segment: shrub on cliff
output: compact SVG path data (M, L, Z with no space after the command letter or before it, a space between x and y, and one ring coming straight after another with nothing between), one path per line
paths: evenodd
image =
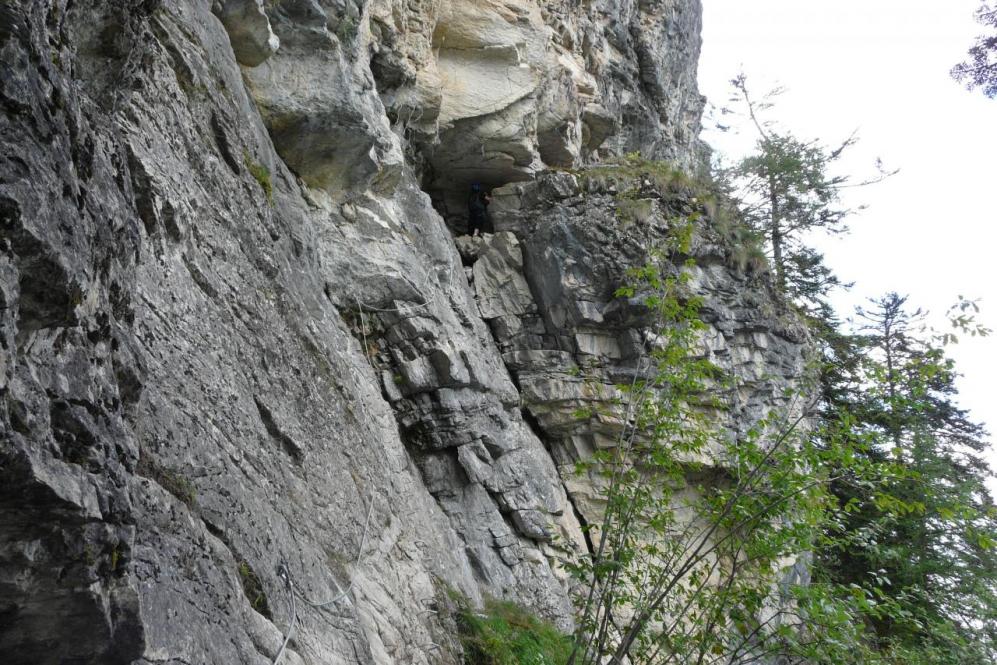
M857 622L840 619L856 615L841 594L820 594L809 588L805 553L826 545L826 522L834 516L834 498L828 490L827 468L851 465L847 446L819 446L800 424L811 413L802 394L754 424L751 430L729 437L718 424L739 387L704 356L700 347L706 327L699 315L701 301L691 292L695 268L688 256L696 218L675 221L671 236L647 265L635 268L617 294L655 314L654 340L629 384L618 386L624 395L617 413L605 414L623 423L616 444L579 466L601 490L602 521L588 526L594 552L567 566L583 586L575 645L569 665L750 662L771 654L797 659L828 656L828 645L852 643Z
M466 662L470 665L565 665L571 650L571 639L561 633L553 626L513 603L491 599L486 602L482 612L465 607L461 610L458 623Z

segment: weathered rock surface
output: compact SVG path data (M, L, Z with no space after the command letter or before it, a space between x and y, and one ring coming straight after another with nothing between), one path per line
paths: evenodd
M374 38L372 68L389 117L423 159L428 189L447 216L461 212L468 185L476 181L492 186L529 178L549 166L565 167L597 159L602 155L640 151L648 158L672 160L688 168L697 166L701 151L698 136L703 101L696 88L701 12L700 0L549 0L538 3L521 0L374 0L371 9L371 28Z
M450 587L478 602L485 594L511 598L569 628L572 610L560 559L584 547L572 483L563 465L612 430L571 418L572 404L588 399L570 368L594 358L605 367L607 385L627 371L642 323L617 310L610 296L622 269L646 250L641 234L614 223L610 193L583 193L564 175L504 188L494 204L501 234L457 242L420 185L451 199L472 177L495 185L527 179L548 165L569 165L636 148L689 165L696 160L699 104L694 75L698 44L699 0L556 2L477 0L12 0L0 6L0 650L3 663L272 663L293 624L283 663L457 663L461 652L443 607ZM713 304L713 354L754 381L730 427L744 427L798 367L800 346L759 283L749 281L704 249L701 288Z
M626 268L648 264L653 248L662 247L676 220L710 213L692 191L682 186L660 188L647 181L621 185L616 179L563 174L545 174L533 182L512 184L495 191L494 215L497 233L464 250L473 266L473 283L481 315L488 323L518 386L525 410L538 425L583 521L591 522L600 515L591 486L574 472L575 462L616 443L624 421L613 401L623 397L616 386L630 382L638 371L639 361L654 344L653 322L644 309L614 295L615 289L626 282ZM702 339L702 354L736 382L725 398L727 409L717 414L726 436L736 437L772 412L793 413L803 406L797 388L804 371L807 330L794 318L784 313L763 275L753 275L735 267L728 243L706 222L694 237L690 256L695 262L691 287L704 300L700 313L707 327ZM722 459L703 460L722 466ZM616 196L627 186L627 197Z
M276 51L280 44L279 38L273 33L262 0L215 0L211 9L222 22L229 36L236 59L240 64L252 67L258 66Z
M0 578L4 619L0 648L6 662L272 662L291 619L287 591L276 571L284 563L300 593L321 601L349 588L349 597L322 611L298 603L299 627L289 662L441 662L448 649L430 612L442 578L473 597L480 594L463 547L416 473L368 364L324 291L317 230L302 191L275 153L242 82L226 33L205 4L161 5L140 13L129 3L49 8L27 3L4 11L3 74L4 396ZM269 610L240 591L249 571L260 579ZM273 202L250 172L249 163L270 168Z

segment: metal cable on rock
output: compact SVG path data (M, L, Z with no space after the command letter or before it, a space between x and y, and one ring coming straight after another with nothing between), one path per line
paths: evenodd
M352 577L347 588L338 595L331 599L326 601L320 602L309 600L302 592L301 597L307 604L317 608L322 608L335 603L345 598L350 592L354 584ZM356 561L356 565L359 566L366 545L369 528L374 505L373 494L371 500L368 510L364 529L361 542Z
M277 572L278 576L283 582L290 598L291 616L287 633L271 665L278 665L287 647L295 632L297 626L296 595L300 593L302 600L309 605L320 609L336 603L346 597L351 592L353 585L352 578L346 589L332 599L321 602L313 601L296 589L287 563L285 559L280 565ZM374 496L372 493L361 541L355 564L359 566L366 545L374 504Z
M354 581L351 577L347 588L332 598L324 601L314 601L296 589L287 562L282 560L277 572L278 576L283 582L289 597L291 609L291 616L287 632L271 665L278 665L296 631L298 620L296 608L296 596L300 595L303 602L312 607L320 609L330 606L348 597L354 587ZM440 293L434 293L432 297L419 304L389 309L373 307L354 298L361 319L360 324L365 356L368 350L368 344L364 308L370 311L389 313L394 312L402 313L427 307L435 303ZM372 492L365 520L362 536L355 563L358 567L367 544L376 496ZM360 399L360 410L368 427L373 427L374 423L363 401ZM451 264L448 276L448 291L453 287L453 264ZM361 378L355 375L351 366L351 373L359 383Z
M279 650L274 658L273 665L277 665L283 655L290 640L291 640L296 628L297 622L295 598L293 583L290 576L286 561L281 563L278 569L278 576L284 581L286 589L290 598L291 612L291 619L289 625L287 634L283 641Z
M333 604L347 597L352 590L354 583L352 578L346 589L330 600L320 602L312 601L295 587L286 561L282 561L278 569L278 577L284 582L285 588L289 595L291 608L291 617L287 633L278 652L273 661L272 665L278 664L295 632L297 625L296 602L296 595L300 594L303 601L310 606L320 609ZM356 560L356 565L359 566L367 542L370 524L374 506L374 499L372 495L366 518L361 541Z

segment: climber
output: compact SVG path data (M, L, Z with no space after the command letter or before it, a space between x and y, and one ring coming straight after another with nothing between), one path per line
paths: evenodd
M491 195L484 191L479 183L473 183L471 186L471 192L468 201L468 234L475 236L490 230L487 207L491 201Z

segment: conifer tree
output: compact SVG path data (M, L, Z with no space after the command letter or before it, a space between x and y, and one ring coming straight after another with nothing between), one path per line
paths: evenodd
M976 12L976 20L988 29L988 33L979 36L974 44L969 50L968 59L958 64L952 69L951 74L956 80L965 84L968 89L981 88L986 97L997 98L997 7L988 2L984 2Z
M987 444L985 430L956 405L955 369L943 346L955 336L933 337L923 326L923 312L906 309L906 298L890 292L859 313L863 328L855 335L838 337L839 361L824 384L830 411L847 415L854 433L872 442L863 451L877 465L893 460L904 472L870 481L844 477L834 484L834 491L848 508L841 531L850 535L835 552L825 553L823 563L834 582L866 589L880 604L867 615L877 649L899 663L959 663L969 665L997 662L997 513L985 482L992 474L982 456ZM954 323L973 334L987 334L964 312L973 305L963 300Z
M732 168L720 173L719 178L729 188L746 222L765 238L769 251L775 284L779 292L811 313L825 318L831 314L824 297L832 287L840 285L838 278L824 264L823 255L805 242L807 232L818 230L831 234L838 234L848 231L844 220L854 211L842 204L840 194L843 189L873 184L891 175L877 162L878 176L858 182L849 176L832 174L836 163L857 140L854 133L832 149L817 141L802 141L763 118L764 112L773 106L772 99L783 91L778 88L757 101L751 93L743 73L731 81L736 94L732 100L743 107L757 135L755 151Z

